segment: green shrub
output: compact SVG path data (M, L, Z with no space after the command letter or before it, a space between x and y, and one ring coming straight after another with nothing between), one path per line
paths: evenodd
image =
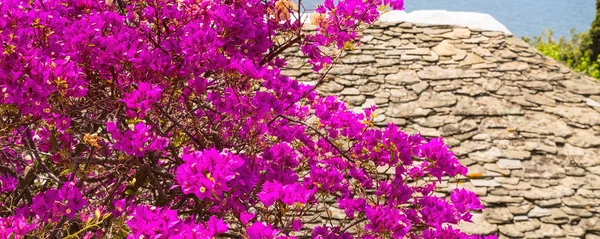
M600 79L600 61L594 61L592 60L590 48L591 44L591 38L589 32L585 32L577 33L574 28L570 32L570 37L568 40L565 36L555 39L553 30L544 30L540 36L534 36L533 39L525 37L522 39L530 44L543 54L556 60L564 63L576 71L581 72L595 78Z

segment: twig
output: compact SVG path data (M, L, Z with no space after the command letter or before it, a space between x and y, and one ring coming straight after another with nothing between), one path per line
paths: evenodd
M27 188L30 184L34 182L35 176L35 168L34 170L33 168L28 171L26 175L23 179L23 181L19 180L19 183L17 187L17 190L14 190L15 194L18 190L22 190L20 194L15 198L12 200L11 205L15 205L19 203L20 199L24 196L26 192L28 192Z
M359 220L358 220L349 225L343 229L342 230L341 232L345 232L346 231L352 227L359 224L360 223L364 222L365 220L366 222L366 218L364 218Z
M156 107L160 113L176 125L187 135L194 141L199 145L203 147L206 147L206 145L201 142L193 135L180 124L177 120L173 118L159 106L157 104Z
M62 186L63 182L56 176L51 172L49 168L45 165L36 149L35 142L33 142L30 132L27 130L25 130L26 140L25 139L26 145L31 151L32 151L35 157L39 164L42 168L48 175L50 178L59 183L59 186Z
M335 148L338 153L343 157L350 161L350 162L354 163L354 160L350 157L348 156L339 148L329 139L323 134L319 131L313 127L304 122L292 119L288 117L284 116L281 115L280 117L293 122L299 124L303 125L316 132L319 136L327 141L331 146Z
M165 194L164 189L160 184L158 180L150 168L150 165L144 163L143 168L146 170L147 174L150 178L152 183L157 189L159 196L159 198L157 202L158 205L161 206L164 204L166 198Z
M297 37L295 38L273 52L268 55L261 61L260 65L263 65L269 62L278 55L296 43L300 42L301 37Z
M119 177L119 178L115 184L114 188L111 191L109 195L104 201L102 205L107 206L110 201L111 201L114 196L114 195L119 188L119 186L123 180L125 178L123 177Z

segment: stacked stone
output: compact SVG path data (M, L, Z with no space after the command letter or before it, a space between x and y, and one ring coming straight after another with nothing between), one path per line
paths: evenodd
M377 105L376 125L383 126L393 122L411 134L418 132L427 137L444 137L462 163L469 167L469 177L458 181L444 181L437 192L447 194L450 189L458 187L470 189L478 194L487 209L474 215L474 224L460 224L461 229L469 233L484 234L498 234L502 238L600 238L600 82L572 71L568 68L542 55L523 41L502 32L486 31L453 26L422 25L401 22L397 23L378 23L366 31L359 46L354 50L346 52L329 74L334 78L318 88L319 94L339 96L357 110ZM284 73L307 83L314 83L321 75L312 72L296 48L287 52L290 65ZM326 221L337 215L343 218L343 213L333 208L322 216Z

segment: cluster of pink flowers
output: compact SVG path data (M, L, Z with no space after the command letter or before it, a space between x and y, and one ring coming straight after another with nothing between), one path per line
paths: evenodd
M374 107L355 114L334 97L318 96L311 85L304 85L282 74L280 69L287 64L281 53L293 46L299 46L317 72L334 64L335 56L323 53L322 47L342 49L357 42L359 26L378 20L382 4L402 10L404 0L326 0L310 18L318 31L311 33L302 30L305 18L300 4L289 0L3 0L0 6L0 238L39 237L44 238L213 238L221 236L256 239L277 238L294 238L305 233L315 238L475 238L456 229L456 223L471 220L471 211L483 208L474 193L464 190L453 190L448 198L433 196L437 180L426 179L467 174L465 169L439 138L428 140L418 135L407 135L392 124L383 129L372 128ZM335 204L345 212L345 218L334 223L330 221L312 222L309 213L327 212L327 203ZM391 177L380 177L381 167L393 173Z

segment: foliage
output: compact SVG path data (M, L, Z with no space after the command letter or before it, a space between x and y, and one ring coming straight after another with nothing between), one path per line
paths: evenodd
M6 0L0 2L0 107L0 238L38 237L43 238L288 238L302 235L299 230L310 223L314 229L306 234L316 238L472 238L452 227L462 221L470 221L470 211L484 208L473 193L465 190L451 190L449 199L435 196L433 190L442 177L463 175L467 172L440 138L427 140L418 135L407 135L391 124L385 129L372 128L374 107L355 114L334 97L317 96L312 86L302 84L281 74L280 69L286 64L280 53L298 44L316 71L322 74L319 86L339 55L324 55L322 47L343 48L356 42L358 25L373 23L379 16L378 6L388 5L395 9L403 8L403 0L327 0L310 19L319 28L312 34L302 31L305 17L302 7L288 0L101 0L42 0L36 1ZM338 204L347 217L337 223L314 221L308 212L331 212L326 203ZM381 169L395 173L387 178L382 175Z
M591 61L594 62L598 59L598 55L600 55L600 0L596 0L596 15L594 20L592 21L591 26L589 32L590 41L589 43L589 47L587 47L587 50L589 50L591 55Z
M594 61L592 57L591 44L591 38L589 32L585 32L577 33L574 28L570 32L570 39L563 36L557 39L554 38L554 32L551 30L544 30L540 36L536 36L532 39L528 38L524 38L524 40L533 46L543 54L563 63L570 67L574 70L586 74L595 78L600 78L600 61L596 60Z

